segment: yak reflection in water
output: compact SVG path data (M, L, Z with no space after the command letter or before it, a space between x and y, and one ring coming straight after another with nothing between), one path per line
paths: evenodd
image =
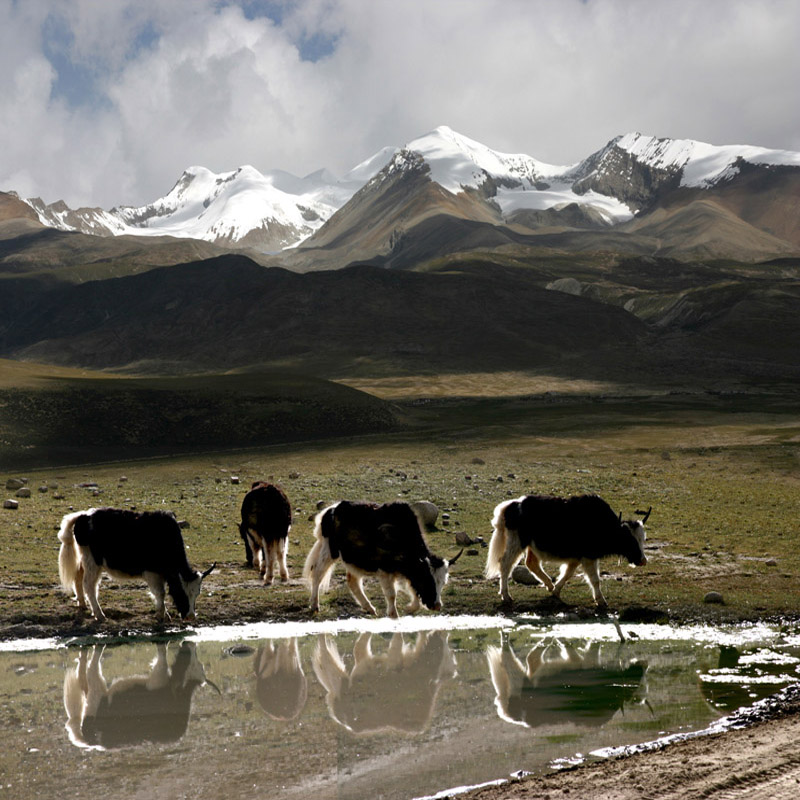
M307 680L302 668L297 638L269 641L259 647L254 660L255 684L255 695L260 705L267 714L275 720L288 721L298 716L304 708L307 698Z
M641 696L646 665L636 662L625 664L619 656L605 657L598 642L593 642L583 648L565 644L558 640L542 641L532 648L523 663L512 650L504 635L501 648L490 646L487 650L487 659L496 695L495 703L499 716L506 721L529 727L569 723L586 726L602 726L629 702Z
M432 718L437 695L442 684L456 675L456 662L445 631L418 632L415 644L406 644L402 633L394 633L385 652L374 654L372 650L372 634L362 633L356 641L353 650L354 665L348 672L334 642L328 635L320 635L313 657L313 670L327 693L327 704L331 718L351 732L365 734L390 730L413 734L425 731Z
M109 749L151 742L173 742L179 740L187 730L193 694L196 688L207 682L203 667L197 658L194 643L185 641L180 644L170 669L167 661L168 649L165 643L156 644L156 656L149 675L114 679L109 685L103 674L101 661L105 647L100 645L81 647L75 668L67 671L64 682L64 703L68 718L66 728L72 743L81 748Z

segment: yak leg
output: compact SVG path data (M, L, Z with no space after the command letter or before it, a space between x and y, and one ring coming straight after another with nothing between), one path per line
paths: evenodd
M409 594L411 598L411 601L406 608L407 613L413 614L420 610L422 604L419 596L415 590L406 582L404 588Z
M529 548L526 555L526 565L530 571L540 579L551 594L554 590L554 584L552 580L542 567L539 557Z
M83 573L82 588L83 592L88 598L94 618L98 621L102 621L106 618L100 606L97 595L101 576L101 570L91 557L83 562L84 566Z
M158 621L162 621L166 618L171 618L166 610L165 601L165 582L163 577L157 573L153 572L145 572L143 576L154 599L156 610L156 616Z
M510 595L508 586L510 573L522 554L523 549L520 542L518 533L514 530L507 530L505 549L500 561L500 591L502 602L510 604L513 601Z
M598 608L603 609L607 607L607 602L601 591L598 567L598 561L595 559L583 559L581 563L587 581L590 585L592 590L594 600Z
M378 576L386 600L387 612L387 616L394 619L398 618L398 614L396 604L396 592L394 576L379 572Z
M560 597L560 592L564 585L572 576L581 562L577 560L570 560L563 564L560 571L559 577L554 586L552 593L555 597Z
M363 610L377 617L377 612L375 608L364 594L362 584L362 578L348 571L346 578L348 587L352 595Z
M79 609L84 610L87 608L87 603L83 585L83 577L85 572L82 561L80 559L74 582L74 590Z
M262 554L262 558L266 565L262 570L262 575L264 584L269 586L273 584L274 580L274 575L273 566L276 559L276 542L272 540L267 541L261 540L264 541Z
M281 582L287 582L289 577L286 559L287 559L288 547L288 535L277 540L276 544L277 552L277 558Z

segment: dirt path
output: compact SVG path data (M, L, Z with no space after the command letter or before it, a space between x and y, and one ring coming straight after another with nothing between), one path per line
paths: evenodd
M533 800L537 798L602 798L606 800L691 800L705 798L724 800L794 800L800 796L800 697L795 696L770 712L774 716L743 729L705 736L673 744L653 752L644 752L608 761L600 762L540 777L532 777L501 786L480 789L463 796L467 800Z

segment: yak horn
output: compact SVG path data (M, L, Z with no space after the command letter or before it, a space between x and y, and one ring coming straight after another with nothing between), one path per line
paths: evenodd
M457 555L453 558L448 560L448 566L452 566L460 557L463 553L464 552L464 548L462 548Z
M201 578L205 578L206 577L215 569L217 562L214 562L211 567L210 567L205 571L201 574Z
M647 512L644 512L640 510L636 510L636 514L640 515L644 515L642 519L641 518L641 523L644 524L647 520L649 517L652 510L652 506L650 506Z

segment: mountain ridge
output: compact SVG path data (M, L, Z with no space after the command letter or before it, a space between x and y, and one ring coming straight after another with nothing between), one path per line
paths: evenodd
M569 228L623 226L655 209L664 199L700 192L733 195L743 184L773 183L794 199L800 192L800 153L742 145L717 146L693 140L663 139L632 132L617 137L579 162L565 166L551 165L524 154L500 153L443 125L401 147L385 147L338 179L321 169L301 179L276 169L263 174L250 165L219 175L201 167L188 167L165 196L145 206L70 210L62 202L46 205L36 198L27 201L44 225L98 235L167 235L217 242L227 247L247 247L268 253L286 253L289 263L298 263L294 248L331 250L333 241L357 238L352 230L346 233L343 218L363 228L381 227L383 235L370 234L371 245L362 247L350 261L386 255L397 238L422 219L443 211L493 225L515 222L533 230L559 224ZM790 244L765 253L766 240L759 241L747 258L780 255L800 247L800 223L777 224L751 211L743 221ZM399 186L399 177L412 174L421 199L409 204L409 188L404 186L403 210L394 209L392 222L386 221L386 188L379 190L381 182ZM728 210L747 205L746 200L727 198ZM370 211L364 197L383 198L379 207ZM323 261L341 266L351 262L328 258ZM406 213L410 204L418 208L413 214Z

